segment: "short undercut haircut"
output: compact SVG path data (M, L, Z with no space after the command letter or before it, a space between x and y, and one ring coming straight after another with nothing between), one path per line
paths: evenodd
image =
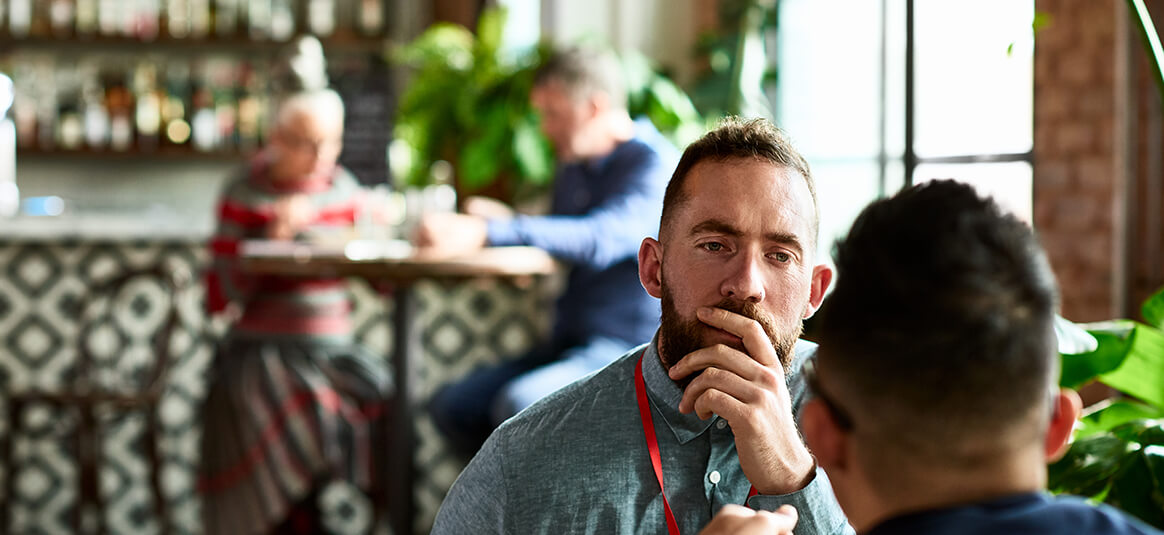
M788 168L804 178L813 202L812 243L814 251L819 229L819 209L816 188L807 161L794 147L784 132L767 120L760 118L745 120L738 117L727 117L715 128L686 148L667 186L664 197L660 227L661 239L672 221L674 212L688 200L684 184L693 167L704 160L719 162L739 158L766 161L780 167Z
M598 92L608 94L611 108L617 110L626 110L628 94L621 64L612 52L595 48L577 46L556 51L538 68L534 75L533 85L537 87L556 82L575 102L579 102Z
M867 206L835 249L837 281L820 314L818 326L820 371L855 419L854 429L903 458L971 466L989 461L1003 448L1021 447L1042 436L1051 409L1048 405L1057 385L1058 361L1053 325L1058 296L1050 265L1031 228L964 183L941 179L914 186Z

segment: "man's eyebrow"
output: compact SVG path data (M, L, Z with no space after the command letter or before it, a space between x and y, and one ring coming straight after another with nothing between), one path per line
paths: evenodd
M715 219L709 219L699 223L692 227L689 233L692 236L704 233L711 233L722 234L734 237L742 236L743 232L730 224L721 220ZM764 235L765 240L771 242L780 243L798 251L803 251L804 247L799 238L794 234L782 232L771 232Z
M704 233L713 233L724 234L732 236L740 236L744 233L738 229L723 221L715 219L708 219L697 224L691 228L689 234L694 235Z

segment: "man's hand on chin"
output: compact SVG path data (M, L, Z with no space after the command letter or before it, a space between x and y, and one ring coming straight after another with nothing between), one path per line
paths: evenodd
M743 341L744 351L719 344L697 350L685 356L668 371L672 380L679 380L696 372L702 372L686 388L678 409L684 413L695 411L703 420L715 414L727 420L733 431L742 470L760 494L771 495L787 494L804 488L814 477L815 462L802 441L796 426L783 369L770 340L759 323L747 317L719 308L703 307L697 310L697 317L704 323L738 336Z

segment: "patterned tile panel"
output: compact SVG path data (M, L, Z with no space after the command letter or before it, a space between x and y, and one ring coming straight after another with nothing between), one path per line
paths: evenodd
M165 258L197 273L207 259L202 244L179 242L49 242L0 240L0 433L8 433L4 393L34 386L52 389L68 381L75 350L72 341L76 331L72 305L92 281L102 279L127 266L145 266ZM436 388L479 365L518 355L549 330L548 298L552 286L539 278L531 282L473 281L456 284L421 283L417 286L420 334L425 354L421 360L416 389L423 404L414 408L417 441L416 533L427 533L442 497L463 466L448 450L423 409L424 402ZM164 434L160 448L164 463L162 483L176 534L200 534L197 496L194 491L200 429L198 418L214 341L224 326L208 320L202 312L200 292L192 292L181 304L184 327L178 335L177 351L160 411ZM66 447L74 422L42 406L25 412L26 432L14 441L14 456L18 465L17 496L0 498L13 502L13 533L69 534L72 510L76 502L76 468ZM141 437L144 422L139 415L118 420L104 439L100 486L108 501L102 518L113 533L157 533L159 525L153 514ZM376 287L364 281L352 280L353 318L360 341L386 357L392 343L390 289ZM119 350L110 350L106 373L127 373L120 369L149 355L141 340L134 338L145 324L158 321L162 312L144 293L135 304L137 317L131 318L105 335ZM337 484L322 494L327 524L338 533L363 533L370 522L369 502L353 489ZM11 474L10 467L0 465L0 482Z

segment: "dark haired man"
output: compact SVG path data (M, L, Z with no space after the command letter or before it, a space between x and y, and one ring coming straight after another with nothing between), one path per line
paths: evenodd
M556 53L538 70L530 99L541 115L541 127L553 145L558 161L551 212L549 216L483 216L481 198L466 202L466 214L433 214L422 220L416 239L427 255L444 256L463 253L489 245L530 245L542 248L571 267L565 290L558 300L552 337L522 358L478 369L462 380L440 389L429 404L435 425L449 438L449 444L467 457L475 453L496 425L545 395L610 363L614 358L649 339L657 325L658 305L638 284L635 254L641 238L656 233L665 183L679 153L647 120L633 121L626 108L626 90L617 61L610 53L576 47Z
M602 370L543 399L499 427L454 484L437 517L434 533L544 533L554 530L571 533L694 533L727 503L769 510L792 504L799 514L799 533L838 533L850 530L796 428L794 417L805 390L799 368L815 347L798 339L804 319L814 314L831 279L831 270L816 262L817 204L809 167L778 130L767 121L728 121L687 148L666 190L658 239L645 238L639 250L638 274L649 294L662 299L662 325L652 342L625 355Z
M1049 264L1030 228L966 185L948 180L917 185L865 208L835 252L838 281L818 320L820 343L815 366L806 366L805 376L815 395L801 413L801 428L820 465L827 470L839 502L857 532L873 535L928 533L955 534L1133 534L1157 532L1107 507L1096 508L1078 499L1045 495L1046 461L1063 453L1081 407L1077 394L1058 387L1058 358L1054 327L1058 291Z

